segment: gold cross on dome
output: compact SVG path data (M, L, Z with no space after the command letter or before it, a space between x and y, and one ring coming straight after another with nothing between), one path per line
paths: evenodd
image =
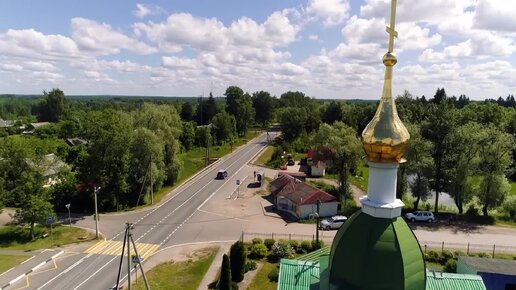
M397 0L392 0L391 5L391 11L390 26L385 28L387 29L386 30L389 35L389 43L388 52L393 52L394 38L398 36L398 35L397 31L395 31L395 24L396 8L396 4Z

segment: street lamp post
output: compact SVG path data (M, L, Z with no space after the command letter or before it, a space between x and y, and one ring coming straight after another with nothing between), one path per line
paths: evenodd
M99 219L98 213L97 200L97 192L102 188L100 187L94 187L94 191L95 209L95 217L96 233L96 237L98 240L99 236L99 227L98 223Z
M67 208L69 217L69 226L71 226L71 220L70 209L70 205L72 204L68 203L70 204L66 204L65 207Z

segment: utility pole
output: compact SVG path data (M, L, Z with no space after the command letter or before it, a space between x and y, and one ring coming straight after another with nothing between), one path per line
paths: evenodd
M65 207L67 208L69 217L69 225L71 228L71 221L70 208L71 204L69 203L70 204L66 204Z
M317 202L317 206L316 211L317 209L316 216L317 220L316 225L316 240L318 245L319 243L319 234L320 216L320 206L321 202L318 198Z
M152 155L151 153L150 160L149 170L150 180L150 185L151 201L151 206L154 202L153 195L153 188L152 171Z
M97 197L97 192L102 188L100 187L95 186L94 188L94 192L95 210L95 217L96 233L96 237L98 240L99 236L99 218L98 214Z
M120 260L118 272L116 285L115 289L119 290L120 283L121 269L122 269L124 254L126 252L125 248L127 247L127 269L128 289L130 290L132 286L131 283L131 260L132 258L130 252L130 247L132 243L133 249L136 255L135 255L137 263L140 267L143 279L147 290L151 290L143 268L141 259L137 249L136 245L132 236L131 229L134 224L126 222L126 227L121 255L120 256Z

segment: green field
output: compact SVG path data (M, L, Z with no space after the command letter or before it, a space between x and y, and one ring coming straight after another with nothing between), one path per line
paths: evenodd
M275 282L271 282L268 277L268 275L272 270L278 266L278 264L273 264L265 261L262 267L256 275L253 280L249 286L247 290L276 290L278 284Z
M17 226L0 226L0 249L5 250L31 250L48 248L86 241L93 240L96 236L92 233L80 228L64 226L57 226L52 229L52 235L50 235L50 228L42 226L35 226L35 239L31 241L30 236L29 229ZM49 235L43 238L44 233Z
M147 272L146 275L151 289L173 290L177 289L186 290L194 290L198 288L200 283L213 261L218 250L215 248L211 248L204 251L203 255L196 261L191 260L180 262L168 262L158 265ZM143 280L139 274L138 281L134 288L137 290L146 289Z
M0 274L19 264L27 259L31 257L32 256L22 255L0 255Z
M268 146L256 160L255 163L256 165L265 166L270 161L275 149L273 146Z

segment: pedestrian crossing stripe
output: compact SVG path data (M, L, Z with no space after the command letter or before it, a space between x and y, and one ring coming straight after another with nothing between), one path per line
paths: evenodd
M122 251L123 243L122 241L117 241L107 240L105 241L100 241L84 251L84 253L88 253L106 255L120 255ZM156 244L142 243L135 243L137 249L140 256L141 260L143 260L150 256L158 249L160 245ZM135 252L132 243L130 249L133 256ZM127 254L127 249L125 249L124 256L128 255Z

